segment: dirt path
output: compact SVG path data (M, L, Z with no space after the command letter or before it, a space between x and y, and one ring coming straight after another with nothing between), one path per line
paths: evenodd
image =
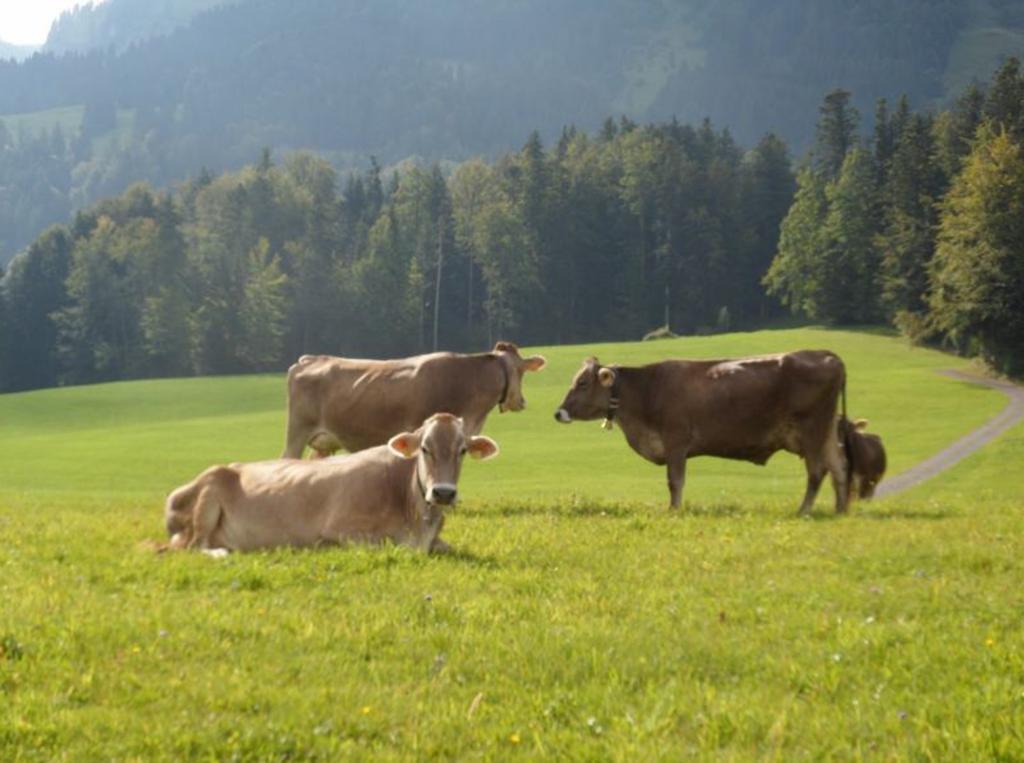
M992 440L1024 418L1024 388L1008 382L1000 381L958 371L942 371L945 376L970 383L979 384L1000 390L1008 396L1009 402L1003 410L983 425L969 433L935 455L890 479L883 479L876 492L876 497L884 497L898 493L924 482L951 467Z

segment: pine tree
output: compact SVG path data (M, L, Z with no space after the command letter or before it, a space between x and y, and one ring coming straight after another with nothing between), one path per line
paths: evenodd
M820 116L817 126L814 154L817 168L828 181L838 176L847 153L856 145L859 120L858 110L850 103L851 93L841 89L835 89L827 94L819 110Z
M278 257L271 254L268 240L262 237L247 257L247 273L240 310L242 330L242 343L238 350L238 357L246 362L251 370L265 370L282 362L281 353L286 323L286 286L287 278L281 271Z
M7 353L2 382L5 390L21 390L55 385L60 377L57 348L57 328L51 316L66 308L69 302L65 283L71 266L72 238L68 229L61 226L54 226L43 232L25 253L13 259L0 283L0 297L6 312L6 339Z
M742 219L749 228L748 260L739 267L737 288L740 292L737 310L733 311L733 319L763 320L779 308L777 303L768 299L760 281L769 268L778 246L780 226L794 200L796 185L786 144L775 135L770 133L764 137L744 161L743 205Z
M1015 57L1009 57L996 73L987 93L983 113L986 120L998 128L1007 130L1014 140L1021 140L1024 136L1024 77L1020 70L1020 61Z
M936 204L944 190L944 178L935 159L934 134L929 117L914 114L901 134L892 159L888 182L884 190L884 223L877 242L882 258L881 274L882 300L887 315L906 333L913 335L923 330L921 319L926 307L927 273L934 250L937 220Z
M878 319L877 277L879 258L875 242L878 229L877 213L878 199L874 164L869 152L860 148L855 148L847 154L838 178L827 187L828 211L823 229L824 241L821 275L819 280L821 317L836 323L870 323Z
M933 128L936 142L936 160L945 178L953 178L960 170L962 161L970 152L971 145L978 127L982 121L985 98L983 91L976 85L972 84L955 101L952 108L937 115Z
M874 158L876 166L876 181L881 187L885 182L889 165L895 146L895 141L892 124L889 115L887 102L885 98L880 98L876 105L873 146L874 150Z
M793 312L815 318L826 318L826 309L822 299L822 281L821 254L824 248L824 224L828 208L825 180L816 172L806 167L797 175L797 189L793 203L782 222L777 254L763 280L768 292L776 297Z
M931 274L930 320L963 351L975 349L998 368L1011 373L1024 371L1024 237L1024 151L1006 130L983 127L971 153L943 202L938 244Z

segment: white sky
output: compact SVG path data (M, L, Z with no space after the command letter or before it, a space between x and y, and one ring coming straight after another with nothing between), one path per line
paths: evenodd
M70 9L77 5L88 5L90 0L0 0L0 40L10 43L25 45L41 45L46 39L52 22L57 19L62 11ZM93 0L92 4L99 4L103 0Z

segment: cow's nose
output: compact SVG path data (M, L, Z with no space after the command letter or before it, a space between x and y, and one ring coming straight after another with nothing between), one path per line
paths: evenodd
M457 490L454 486L448 485L435 485L432 489L432 495L434 502L447 505L453 503L456 497Z
M571 421L571 417L569 413L563 408L559 408L554 414L555 420L561 423L568 423Z

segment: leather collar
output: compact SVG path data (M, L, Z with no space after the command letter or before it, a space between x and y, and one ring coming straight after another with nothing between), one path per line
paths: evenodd
M620 373L620 369L616 366L609 366L615 373L615 377L610 389L610 395L605 419L602 426L609 431L612 427L616 412L620 405L619 391Z

